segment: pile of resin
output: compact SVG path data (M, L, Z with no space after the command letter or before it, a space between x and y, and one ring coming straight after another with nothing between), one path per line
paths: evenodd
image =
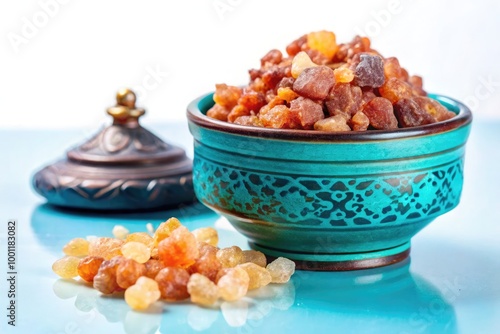
M207 116L223 121L242 125L286 129L312 129L331 132L344 131L386 130L424 125L446 120L456 115L428 96L422 87L422 78L418 76L409 76L408 72L400 66L398 59L393 57L385 58L371 47L369 38L356 36L350 43L337 44L335 34L326 30L305 35L286 46L287 58L277 49L269 51L261 60L261 68L249 70L250 84L243 88L217 83L214 97L215 105L207 112Z
M52 267L53 271L62 278L72 278L79 277L104 294L110 294L125 290L124 296L127 303L131 308L138 310L145 309L160 299L167 301L177 301L190 298L193 303L205 306L212 306L221 298L226 301L235 301L245 296L248 290L256 289L271 283L287 283L295 270L294 262L284 258L279 258L268 264L264 253L252 250L242 250L236 246L218 249L218 231L209 227L197 229L191 232L174 217L161 224L153 235L143 232L130 233L122 227L114 230L115 238L102 237L89 240L78 238L73 239L64 246L63 251L66 256L56 261Z

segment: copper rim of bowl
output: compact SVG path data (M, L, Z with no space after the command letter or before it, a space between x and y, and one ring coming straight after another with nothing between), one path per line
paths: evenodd
M210 98L213 93L209 93L197 98L188 105L187 112L188 120L199 126L210 129L239 135L263 138L288 140L303 141L323 141L338 142L361 141L373 141L399 139L440 133L452 130L471 123L472 119L472 114L469 108L462 103L454 99L441 95L431 95L441 102L451 105L457 108L458 112L456 116L448 120L427 125L409 128L401 128L397 130L372 130L361 132L348 131L335 133L312 130L277 129L271 128L245 126L217 120L204 115L199 108L200 101Z

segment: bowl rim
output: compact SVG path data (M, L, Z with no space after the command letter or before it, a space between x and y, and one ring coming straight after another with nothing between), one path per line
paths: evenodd
M214 92L210 92L197 98L190 103L187 108L187 117L189 122L204 128L238 135L282 140L328 142L357 142L401 139L442 133L466 126L472 122L472 114L469 108L461 102L452 98L438 94L429 94L428 96L440 102L444 103L447 109L453 108L457 115L449 120L438 122L432 124L408 128L401 128L397 130L372 130L360 132L351 131L335 132L329 132L314 130L277 129L271 128L246 126L222 121L211 118L202 113L200 109L200 103L212 98Z

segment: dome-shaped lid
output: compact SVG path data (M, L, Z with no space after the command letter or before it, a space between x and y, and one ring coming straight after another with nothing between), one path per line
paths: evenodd
M192 180L192 162L181 148L164 142L139 124L138 119L146 111L135 107L136 95L130 89L123 89L117 93L117 105L106 110L114 119L113 124L105 128L89 140L67 152L67 157L45 167L33 175L33 188L47 199L49 203L60 206L81 209L104 210L142 210L176 205L193 201L195 197Z
M141 126L138 119L145 114L145 109L135 107L136 95L129 89L120 89L115 97L117 101L116 105L107 109L107 113L113 117L113 124L103 129L89 140L67 152L67 159L87 164L146 164L169 163L185 159L185 154L182 149L166 143L149 131Z

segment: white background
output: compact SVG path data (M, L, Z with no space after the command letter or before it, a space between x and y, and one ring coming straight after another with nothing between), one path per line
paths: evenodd
M335 31L338 42L347 42L356 34L363 33L372 38L372 46L386 56L397 56L410 73L423 75L425 89L460 99L472 108L476 119L500 118L498 107L500 103L500 2L496 0L470 1L408 1L402 0L322 1L206 0L195 1L69 0L43 0L1 1L0 7L0 128L79 128L94 129L106 121L105 108L113 104L116 90L124 86L134 87L140 95L139 104L147 109L144 124L155 124L171 120L184 121L186 105L194 98L213 89L215 83L243 84L248 81L247 69L259 66L259 59L271 48L284 49L288 43L307 32L325 29ZM155 78L150 72L159 72Z

